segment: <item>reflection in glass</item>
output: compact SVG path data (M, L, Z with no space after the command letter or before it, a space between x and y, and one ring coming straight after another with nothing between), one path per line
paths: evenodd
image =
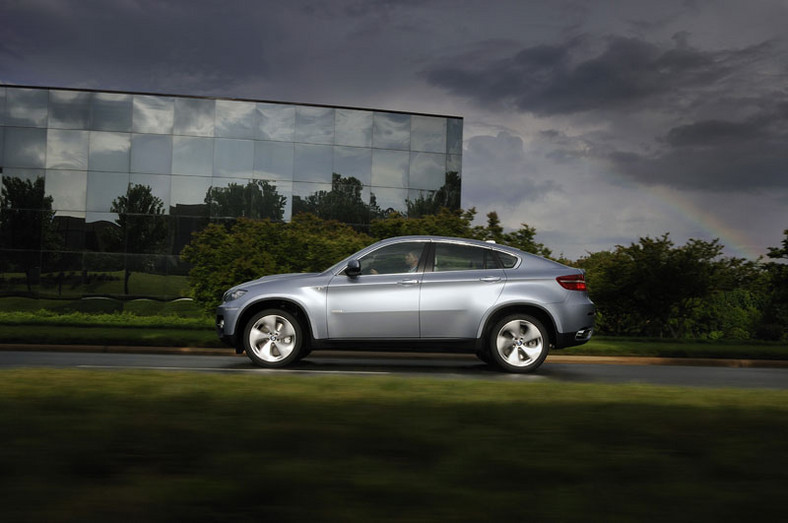
M461 176L462 157L458 155L447 155L447 172L454 172Z
M135 212L147 214L168 214L170 198L171 176L151 174L139 174L131 173L129 180L129 193L131 196L135 187L139 192L144 190L147 193L144 197L140 194L140 205L136 208ZM151 201L155 201L157 205L147 205L145 198L150 198Z
M459 118L449 118L447 121L447 154L458 155L458 156L462 154L463 131L463 120Z
M34 127L46 127L47 123L48 105L48 91L37 89L13 88L7 88L6 93L7 107L5 124L11 126Z
M274 180L293 180L294 158L294 145L290 143L258 141L255 144L254 171L254 176L265 179Z
M372 147L372 140L373 114L371 111L365 111L346 109L335 109L335 145L341 145L363 147Z
M133 132L140 133L163 134L171 134L173 129L174 115L174 99L170 97L151 96L143 95L135 95L133 101Z
M404 114L374 112L373 139L373 147L377 148L407 150L410 148L410 115Z
M424 153L411 153L409 185L410 188L421 189L437 190L445 183L446 163L446 156L442 154Z
M124 94L104 93L95 93L92 100L91 119L91 129L95 130L131 132L132 122L132 96Z
M285 105L265 103L258 103L256 107L259 117L258 131L256 137L261 140L280 141L293 141L295 129L295 107Z
M413 115L411 118L411 150L438 153L445 153L446 149L447 127L447 123L445 118Z
M456 172L448 172L446 175L446 182L439 190L421 190L411 189L408 201L408 216L412 218L435 214L439 213L442 208L455 209L460 209L461 180Z
M88 165L89 131L49 129L47 135L47 155L46 164L47 168L86 170Z
M65 253L61 252L43 252L41 258L41 290L45 293L59 297L79 298L89 289L85 289L86 279L82 271L82 253L76 252Z
M164 135L136 134L132 136L131 159L131 172L157 173L164 174L170 173L172 161L172 136Z
M205 196L205 201L209 208L211 217L222 218L228 218L245 217L253 219L269 219L275 221L283 221L287 197L279 193L277 186L266 180L228 180L224 186L211 187Z
M255 103L223 100L216 100L216 121L215 136L220 137L231 138L252 139L255 137L257 125L257 113Z
M362 185L371 185L372 153L371 149L351 147L334 147L334 172L346 177L353 177L361 181Z
M216 138L214 144L214 168L213 173L215 176L228 177L241 177L252 178L254 159L254 142L250 140L220 139Z
M87 212L85 220L86 226L86 240L85 247L87 251L104 252L111 252L115 249L125 250L125 245L119 245L107 241L108 238L114 238L117 233L111 232L118 229L117 221L118 219L118 214L109 212ZM122 260L120 267L112 270L123 270ZM107 206L111 205L108 201Z
M178 216L191 216L208 217L208 207L205 201L206 195L211 187L212 179L208 177L178 176L171 176L171 189L170 214Z
M213 174L214 142L213 138L199 137L173 136L173 149L172 174L211 176Z
M175 102L173 131L177 135L204 136L210 137L214 136L214 126L215 104L214 100L184 98L177 98Z
M51 196L53 200L52 209L58 211L57 216L73 216L84 217L84 213L86 208L87 173L84 171L47 170L45 186L47 196Z
M128 172L130 168L131 135L127 133L120 133L92 131L90 137L88 169L98 171L107 171Z
M90 121L90 117L91 93L85 92L51 90L49 100L49 117L48 126L52 128L85 130L89 129Z
M364 187L358 179L345 177L335 173L332 178L332 183L328 188L323 184L294 184L293 209L294 214L305 212L313 214L323 219L336 220L355 226L364 226L369 224L372 219L379 216L380 212L375 201L371 196L369 189Z
M407 188L410 157L408 152L401 151L373 150L372 157L372 185L382 187L403 188Z
M382 216L388 216L395 212L403 216L407 215L407 211L408 189L403 189L373 187L372 191L376 200L376 204L380 209Z
M5 125L6 111L6 88L0 86L0 125Z
M41 168L45 167L47 129L42 129L6 127L4 134L4 166L10 167L33 168Z
M126 194L129 182L129 173L89 171L87 179L87 195L86 199L88 212L109 212L111 207L111 203L119 196Z
M319 144L332 144L334 139L334 111L332 108L316 107L305 107L301 106L296 108L295 137L296 142Z
M331 183L333 150L332 146L316 145L310 145L296 144L294 154L294 180L298 181L321 182Z

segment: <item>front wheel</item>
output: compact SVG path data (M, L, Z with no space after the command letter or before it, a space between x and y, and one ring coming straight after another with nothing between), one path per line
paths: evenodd
M522 314L514 314L505 317L496 323L491 331L489 342L489 351L495 364L504 371L516 373L528 373L534 371L544 362L549 350L549 337L546 330L540 321L530 315Z
M304 344L303 330L297 318L288 312L277 309L270 309L255 314L246 324L243 334L243 343L245 352L251 361L259 366L269 368L278 368L286 366L298 360Z

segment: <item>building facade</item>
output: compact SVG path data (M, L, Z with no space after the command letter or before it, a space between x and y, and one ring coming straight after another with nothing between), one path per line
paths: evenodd
M178 255L193 233L213 222L224 222L241 217L287 221L298 212L311 212L324 218L337 219L364 231L372 220L393 213L415 216L445 207L460 208L463 122L462 118L351 108L241 100L80 90L0 86L0 175L3 179L0 206L0 296L27 296L56 299L97 296L122 298L141 296L169 300L185 295L187 268Z

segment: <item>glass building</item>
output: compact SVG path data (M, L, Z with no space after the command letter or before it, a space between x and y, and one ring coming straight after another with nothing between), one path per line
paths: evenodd
M373 219L396 213L413 216L434 212L441 207L460 208L462 118L364 109L226 99L64 89L0 86L0 175L3 181L0 202L0 296L75 298L97 296L172 299L185 295L187 267L178 256L192 234L211 222L222 222L242 217L287 221L298 212L311 212L323 218L337 219L364 231Z

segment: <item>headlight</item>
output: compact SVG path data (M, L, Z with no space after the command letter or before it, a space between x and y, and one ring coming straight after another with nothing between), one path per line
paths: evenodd
M223 302L227 302L232 301L238 299L247 293L247 290L243 289L235 289L226 292L223 297Z

